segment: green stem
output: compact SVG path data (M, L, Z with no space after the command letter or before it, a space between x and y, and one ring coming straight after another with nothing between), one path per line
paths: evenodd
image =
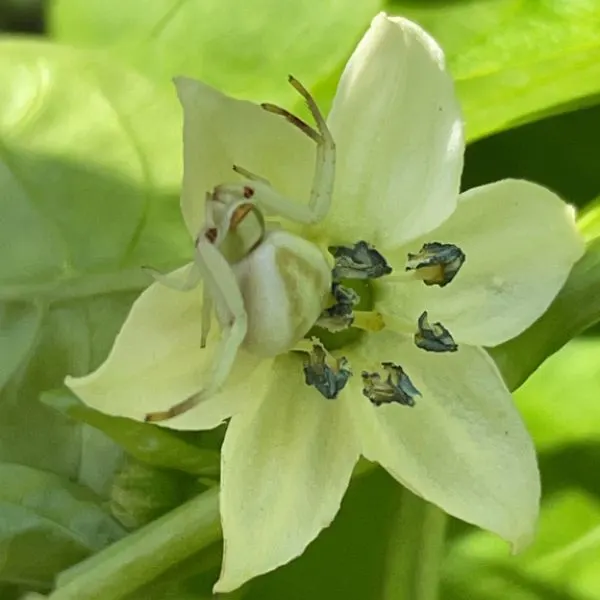
M49 596L49 600L119 600L147 583L173 566L220 539L221 535L218 505L218 487L204 493L63 573L58 578L56 591Z
M396 515L392 524L387 555L385 561L382 595L382 600L434 600L438 598L440 567L443 556L447 516L441 510L419 498L404 488L400 488L400 494Z

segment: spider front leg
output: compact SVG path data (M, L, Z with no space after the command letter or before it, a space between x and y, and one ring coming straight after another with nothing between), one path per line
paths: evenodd
M157 282L170 289L185 292L190 291L198 286L202 278L201 272L195 262L188 266L184 272L172 273L163 273L149 266L143 266L142 270L149 275ZM220 242L224 236L224 232L218 230L215 225L215 200L210 192L205 193L205 226L204 231L213 230L217 229L217 236L213 243L218 247ZM210 321L211 309L210 298L205 289L203 307L208 307L203 310L207 317L203 317L203 323L205 329L207 326L207 321ZM203 340L206 337L203 332Z
M214 196L229 201L238 201L244 198L253 197L256 203L270 213L304 224L314 224L323 220L328 213L331 204L335 175L336 150L334 141L324 118L311 95L296 79L290 76L289 82L305 100L317 126L316 130L302 120L283 108L270 104L263 104L262 107L269 112L282 116L289 122L317 143L315 171L308 205L286 198L274 190L264 178L247 170L240 166L235 165L234 170L248 180L243 183L222 185L215 187Z
M215 352L214 361L206 375L204 388L196 394L164 411L148 413L145 418L145 422L157 422L166 420L182 414L193 408L203 400L217 392L225 382L231 370L239 348L247 334L247 317L241 292L235 275L230 265L214 244L216 232L214 228L209 227L204 229L197 241L195 263L204 281L204 294L209 295L216 310L222 329L220 342Z
M196 264L192 263L182 272L174 273L163 273L151 267L143 266L142 270L153 278L156 282L161 284L170 289L183 292L190 291L198 286L201 280L201 276Z

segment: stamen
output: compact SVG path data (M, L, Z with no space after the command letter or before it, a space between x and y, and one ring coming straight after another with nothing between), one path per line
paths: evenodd
M335 281L332 285L332 292L335 302L331 307L325 309L321 314L316 324L327 329L332 332L337 332L346 329L352 325L354 321L353 307L360 301L360 297L353 289L345 287Z
M319 342L313 341L312 351L308 355L308 359L305 363L303 369L305 377L305 383L316 388L326 399L335 399L347 383L352 373L346 357L342 357L338 360L331 356ZM328 364L327 359L332 365Z
M459 247L455 245L436 242L425 243L417 254L408 253L408 259L405 270L408 271L417 270L419 275L425 284L429 286L436 285L443 287L450 283L455 277L465 261L465 255Z
M387 263L384 257L373 247L364 241L360 241L352 246L330 246L328 249L335 259L335 266L332 272L334 280L347 279L375 279L391 273L392 269Z
M415 343L418 347L427 351L436 352L455 352L458 348L449 331L439 322L430 324L428 320L428 314L426 310L418 319L418 332L414 334L414 339Z
M415 397L421 395L405 372L401 367L390 362L381 363L381 365L387 373L387 378L383 382L381 376L378 372L370 373L362 371L362 378L364 386L363 391L363 395L369 399L375 406L379 406L383 404L398 403L402 405L411 407L415 405Z
M297 352L309 354L311 353L315 344L322 345L319 340L319 339L315 337L311 337L310 340L305 338L298 341L291 350L293 352Z

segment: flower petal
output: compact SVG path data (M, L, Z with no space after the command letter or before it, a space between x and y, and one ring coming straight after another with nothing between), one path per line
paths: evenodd
M256 104L231 98L198 81L179 76L175 81L178 95L184 111L184 170L181 206L184 219L191 235L195 237L204 218L205 194L218 184L237 181L240 177L232 171L233 165L238 165L269 180L277 191L292 198L307 202L314 169L315 153L314 143L281 117L268 113Z
M336 201L327 224L339 240L352 242L364 239L384 248L398 245L433 229L446 219L454 210L458 193L464 152L463 127L451 77L445 69L443 53L435 41L415 24L401 18L390 18L381 13L375 19L350 59L342 76L328 121L338 148L338 169L336 181Z
M584 243L575 226L573 210L551 191L530 182L515 180L506 180L470 190L461 195L457 210L442 226L392 259L392 263L402 270L408 252L417 252L424 241L451 243L460 247L466 255L465 263L452 282L443 288L413 282L405 285L381 282L378 307L382 312L414 321L426 309L432 321L439 321L449 330L456 341L474 345L494 346L516 336L542 315L563 285L573 265L584 253Z
M142 420L147 412L164 410L197 392L203 387L206 370L211 367L220 331L215 321L205 349L200 348L201 328L202 286L186 292L177 291L155 282L136 300L106 360L95 372L80 378L67 377L66 383L86 404L105 413ZM268 361L257 368L258 359L240 350L238 354L231 380L221 392L203 402L191 411L159 424L173 429L213 429L249 401L248 395L262 395L268 382ZM187 277L187 266L169 275L177 277Z
M302 382L302 362L298 356L287 355L277 358L273 365L274 372L273 383L263 400L254 402L251 407L233 418L228 429L222 451L221 509L225 546L222 574L213 591L226 592L235 589L251 578L274 569L300 555L321 530L329 525L337 512L359 454L359 447L346 404L343 400L328 400Z
M360 393L360 380L356 377L348 384L354 387L354 415L362 437L362 451L366 458L378 462L396 478L416 493L456 517L496 533L512 543L514 549L518 550L530 542L533 535L539 507L540 481L533 444L494 363L482 349L464 345L456 353L432 354L418 350L410 338L387 331L370 336L349 357L354 365L371 371L382 371L380 362L390 361L401 365L422 396L415 398L415 407L391 404L374 407Z

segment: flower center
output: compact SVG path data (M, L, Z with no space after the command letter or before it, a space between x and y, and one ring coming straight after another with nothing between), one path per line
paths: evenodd
M314 337L318 338L327 349L331 351L340 349L358 343L365 334L365 328L354 327L351 323L356 321L358 315L359 322L365 318L363 315L369 315L374 305L373 289L369 280L343 279L333 288L341 288L341 292L336 295L332 293L332 305L326 309L327 316L322 317L316 325L307 333L306 338L310 339Z
M456 245L433 242L424 244L419 252L408 254L404 273L391 275L392 270L382 255L365 241L360 241L351 246L335 246L328 249L335 259L332 277L331 299L315 324L296 348L309 356L304 365L305 384L315 387L326 399L335 400L353 374L352 367L344 356L337 358L329 353L356 344L367 331L375 332L384 328L384 318L374 310L374 296L372 280L383 277L400 282L418 281L425 285L444 287L453 281L465 260L465 254ZM400 364L388 361L380 363L384 373L362 371L363 393L375 406L392 403L413 406L420 393ZM413 339L416 347L429 352L455 352L458 348L450 332L439 322L430 323L426 309L414 324Z

